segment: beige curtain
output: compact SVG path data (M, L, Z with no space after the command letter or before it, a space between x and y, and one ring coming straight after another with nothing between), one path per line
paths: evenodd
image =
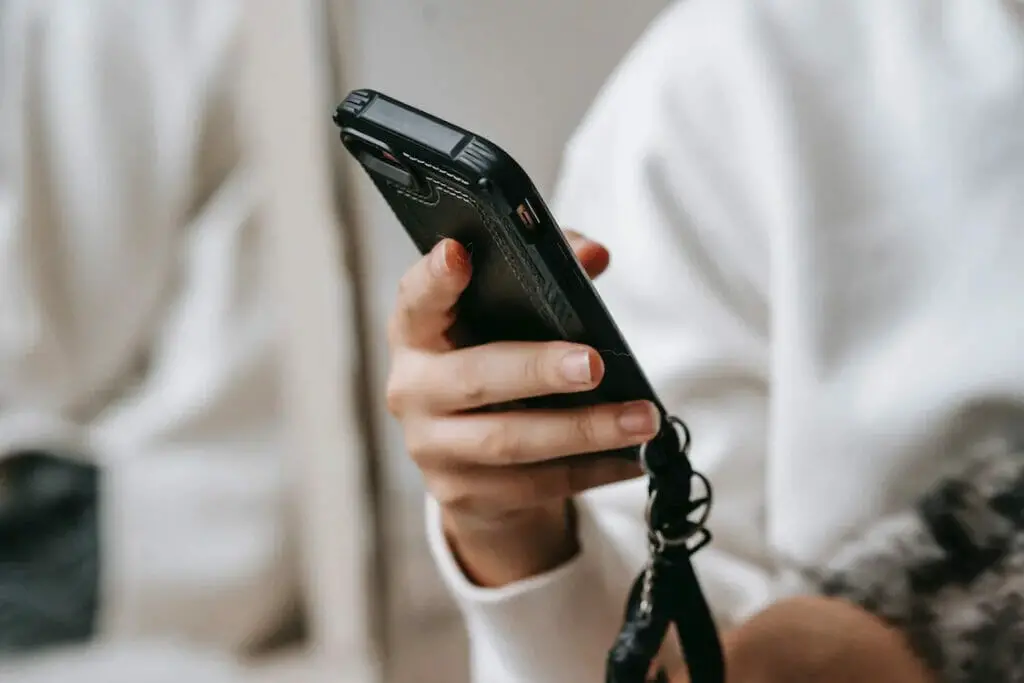
M251 0L247 4L247 50L242 93L261 194L272 237L268 262L278 287L282 326L286 326L286 407L290 421L298 519L296 525L304 555L304 579L311 634L311 653L325 681L379 681L380 641L374 636L381 599L374 582L372 497L367 486L368 447L359 394L360 353L356 283L345 265L350 259L345 230L336 207L329 151L334 142L330 134L330 107L322 87L326 66L317 32L319 4L302 0Z

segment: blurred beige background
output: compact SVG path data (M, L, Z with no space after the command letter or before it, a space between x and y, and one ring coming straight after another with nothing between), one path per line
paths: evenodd
M200 143L159 130L160 117L144 118L149 111L181 113L211 93L189 92L188 76L195 46L177 44L182 35L213 50L237 76L241 168L252 172L260 229L269 231L260 279L271 281L284 380L281 406L287 437L282 454L288 519L273 520L287 533L280 546L299 576L262 587L290 602L280 616L281 634L257 654L210 651L190 633L146 643L136 634L30 658L0 661L0 682L101 681L224 683L241 680L342 683L459 683L466 680L466 645L460 621L441 586L425 545L422 490L416 471L407 461L398 427L384 414L381 398L387 367L384 330L398 279L417 255L390 211L344 155L329 117L337 101L356 86L381 90L484 135L509 150L531 174L542 191L550 194L564 144L609 73L667 0L350 0L207 0L188 3L171 0L135 5L118 0L73 0L78 15L50 0L15 0L5 7L36 22L3 48L7 66L20 77L30 73L15 62L39 52L33 44L67 46L67 32L96 25L118 38L55 52L46 86L63 93L70 77L58 59L93 66L89 49L132 68L83 80L83 97L121 102L147 141L176 148ZM148 177L159 163L137 152L115 131L106 142L113 157L116 147ZM213 15L239 26L193 27L198 8L215 8ZM214 513L252 521L252 514L214 496ZM149 10L147 35L124 31ZM201 456L189 474L202 482L208 474ZM244 487L251 472L241 467L232 481ZM89 183L88 172L52 182ZM131 527L140 539L151 526L143 519ZM0 239L9 227L30 230L32 226L0 222ZM170 183L152 187L154 198L171 192ZM14 181L0 174L0 199ZM21 104L5 98L4 114ZM289 612L294 595L301 614Z

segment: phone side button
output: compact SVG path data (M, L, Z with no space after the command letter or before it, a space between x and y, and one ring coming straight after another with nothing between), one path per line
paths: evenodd
M528 243L534 243L540 235L540 223L528 202L523 201L510 215L510 219L518 227L521 233Z

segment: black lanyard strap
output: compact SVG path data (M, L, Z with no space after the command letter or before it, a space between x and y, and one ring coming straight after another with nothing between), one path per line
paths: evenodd
M651 665L660 650L670 626L675 626L692 683L724 683L725 671L723 653L715 624L691 563L691 557L711 541L711 535L705 526L710 513L712 498L711 486L705 476L693 470L688 457L690 437L687 427L677 418L671 417L660 435L641 449L640 460L650 478L646 518L650 553L647 564L630 591L623 626L608 656L605 683L646 683L651 673ZM694 479L705 489L703 495L693 497ZM668 683L664 670L654 673L656 683Z

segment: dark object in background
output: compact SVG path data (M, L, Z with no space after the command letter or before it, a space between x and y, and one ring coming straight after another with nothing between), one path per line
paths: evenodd
M4 457L0 462L0 654L27 653L46 647L90 641L94 631L99 589L99 477L95 467L43 453L27 452Z

